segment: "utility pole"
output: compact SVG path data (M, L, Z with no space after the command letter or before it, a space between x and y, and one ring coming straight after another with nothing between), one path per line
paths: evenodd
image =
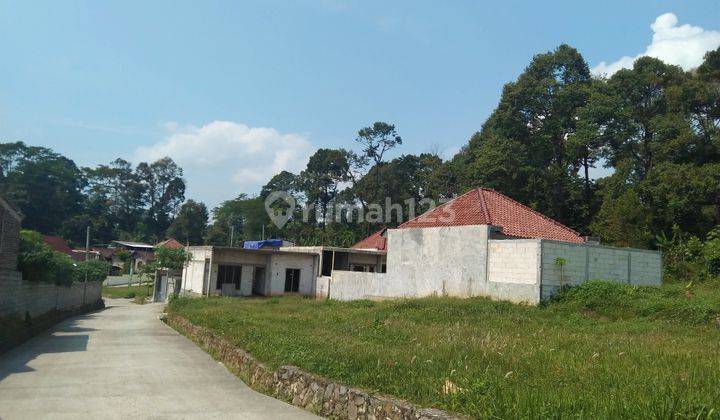
M234 229L235 229L234 225L231 225L230 240L230 247L233 247L234 241Z
M85 259L85 277L83 295L83 306L85 305L86 293L88 277L89 259L89 255L90 233L90 226L86 226L86 236Z

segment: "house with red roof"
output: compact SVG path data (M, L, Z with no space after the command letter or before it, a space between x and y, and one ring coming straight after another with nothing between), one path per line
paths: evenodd
M185 246L174 238L170 238L156 244L155 249L163 247L173 249L181 249L185 248Z
M352 248L386 252L387 273L333 272L329 287L329 297L342 300L443 295L462 297L481 296L535 304L557 292L561 287L596 279L646 285L660 285L662 277L661 254L656 251L602 246L597 239L584 237L572 229L492 189L478 187L393 229L384 228L355 244Z
M71 256L72 254L72 250L68 244L66 240L61 237L57 236L47 235L43 235L42 238L44 243L46 244L55 251L61 253Z

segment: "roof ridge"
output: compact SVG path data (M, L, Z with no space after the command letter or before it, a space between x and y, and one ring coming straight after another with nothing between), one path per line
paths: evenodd
M479 198L478 203L488 224L488 225L492 225L492 219L483 193L481 193L485 190L481 187L480 187L476 189L477 193Z
M567 230L573 233L577 236L581 237L580 233L571 228L570 228L563 224L535 210L504 194L498 192L492 189L484 188L485 189L496 193L499 195L528 210L546 220L559 227Z

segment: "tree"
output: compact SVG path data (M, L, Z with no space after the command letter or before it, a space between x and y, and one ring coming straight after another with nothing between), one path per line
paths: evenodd
M378 203L381 207L385 205L387 196L392 204L400 204L403 208L403 217L406 221L412 206L405 201L413 200L416 206L412 208L416 216L428 207L423 205L422 200L429 199L435 199L433 182L435 182L434 174L439 171L443 161L437 155L427 154L420 155L404 155L385 164L373 166L366 176L362 178L354 188L356 194L365 197L369 203ZM394 220L399 224L404 220ZM389 208L385 208L385 212L391 211Z
M121 236L132 235L136 232L144 211L143 196L145 192L144 188L129 162L121 159L117 159L108 165L99 165L95 168L82 168L87 182L85 190L86 197L83 215L73 220L68 221L66 230L72 231L81 226L91 226L91 232L94 242L107 243ZM66 236L68 240L75 237Z
M293 173L286 171L281 171L280 173L272 177L269 182L262 187L260 195L263 199L267 198L272 192L281 191L287 192L294 196L298 191L299 187L298 183L299 183L298 177Z
M241 194L234 199L223 202L217 207L212 210L214 223L209 227L206 237L206 243L213 245L221 245L226 246L230 244L230 236L231 228L234 227L235 236L234 236L233 245L241 243L244 240L256 240L261 238L264 229L268 229L269 219L264 206L264 200L260 197L249 197L245 194Z
M143 196L146 192L144 185L140 181L138 174L133 171L130 163L122 159L116 159L108 165L100 165L95 169L86 169L87 176L89 181L89 196L97 195L107 201L114 222L119 230L130 232L134 230L143 211Z
M355 141L360 143L362 147L363 157L368 159L376 165L380 164L383 160L384 154L389 151L402 144L402 139L397 133L394 125L383 122L375 122L372 126L363 128L358 131L358 136Z
M308 202L314 204L319 208L322 226L325 226L330 203L338 196L340 185L348 180L349 165L347 160L347 156L344 150L330 149L319 149L315 154L311 156L305 170L300 173L300 183L304 192Z
M688 128L680 110L670 107L669 96L676 94L685 78L683 72L679 67L668 65L657 59L649 57L643 57L635 61L633 68L620 70L607 81L606 97L602 98L605 103L605 118L601 118L598 125L607 145L604 156L612 166L617 166L623 161L632 162L633 171L640 180L644 179L656 163L668 159L673 152L668 146L673 138L677 137L683 129Z
M586 104L592 84L588 65L576 50L566 45L562 45L552 52L536 55L517 81L506 84L498 106L479 132L472 137L469 143L455 159L455 167L459 168L463 191L478 186L490 186L564 223L578 228L586 224L589 212L580 192L581 186L577 173L580 165L591 166L591 152L585 149L591 145L571 140L577 135L578 111Z
M9 198L18 206L25 217L23 223L26 228L49 234L56 234L60 232L63 222L79 214L82 210L83 197L82 191L85 181L82 173L73 161L46 148L27 146L23 143L2 144L0 159L0 164L4 178L0 188L0 192Z
M143 162L139 164L136 171L140 182L144 189L147 208L145 220L149 230L148 234L155 240L162 238L172 219L185 197L185 183L182 177L183 171L171 158L166 157L149 164Z
M191 200L185 202L181 207L177 216L168 229L168 236L172 236L189 245L197 245L202 243L206 232L208 220L208 212L205 204Z

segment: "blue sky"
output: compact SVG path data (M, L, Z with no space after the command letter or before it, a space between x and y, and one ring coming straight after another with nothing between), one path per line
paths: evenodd
M110 2L12 2L0 1L0 141L22 141L55 149L84 166L106 163L120 156L135 163L168 154L185 167L189 198L204 200L210 207L241 192L254 193L274 173L282 169L298 171L317 147L352 147L356 130L378 120L395 123L405 142L398 153L438 152L448 157L468 140L496 106L503 84L516 78L533 56L567 42L578 49L592 67L609 72L641 53L661 55L689 67L697 51L720 45L720 8L717 1L668 1L544 2L414 1L400 2L319 0L238 2L120 1Z

